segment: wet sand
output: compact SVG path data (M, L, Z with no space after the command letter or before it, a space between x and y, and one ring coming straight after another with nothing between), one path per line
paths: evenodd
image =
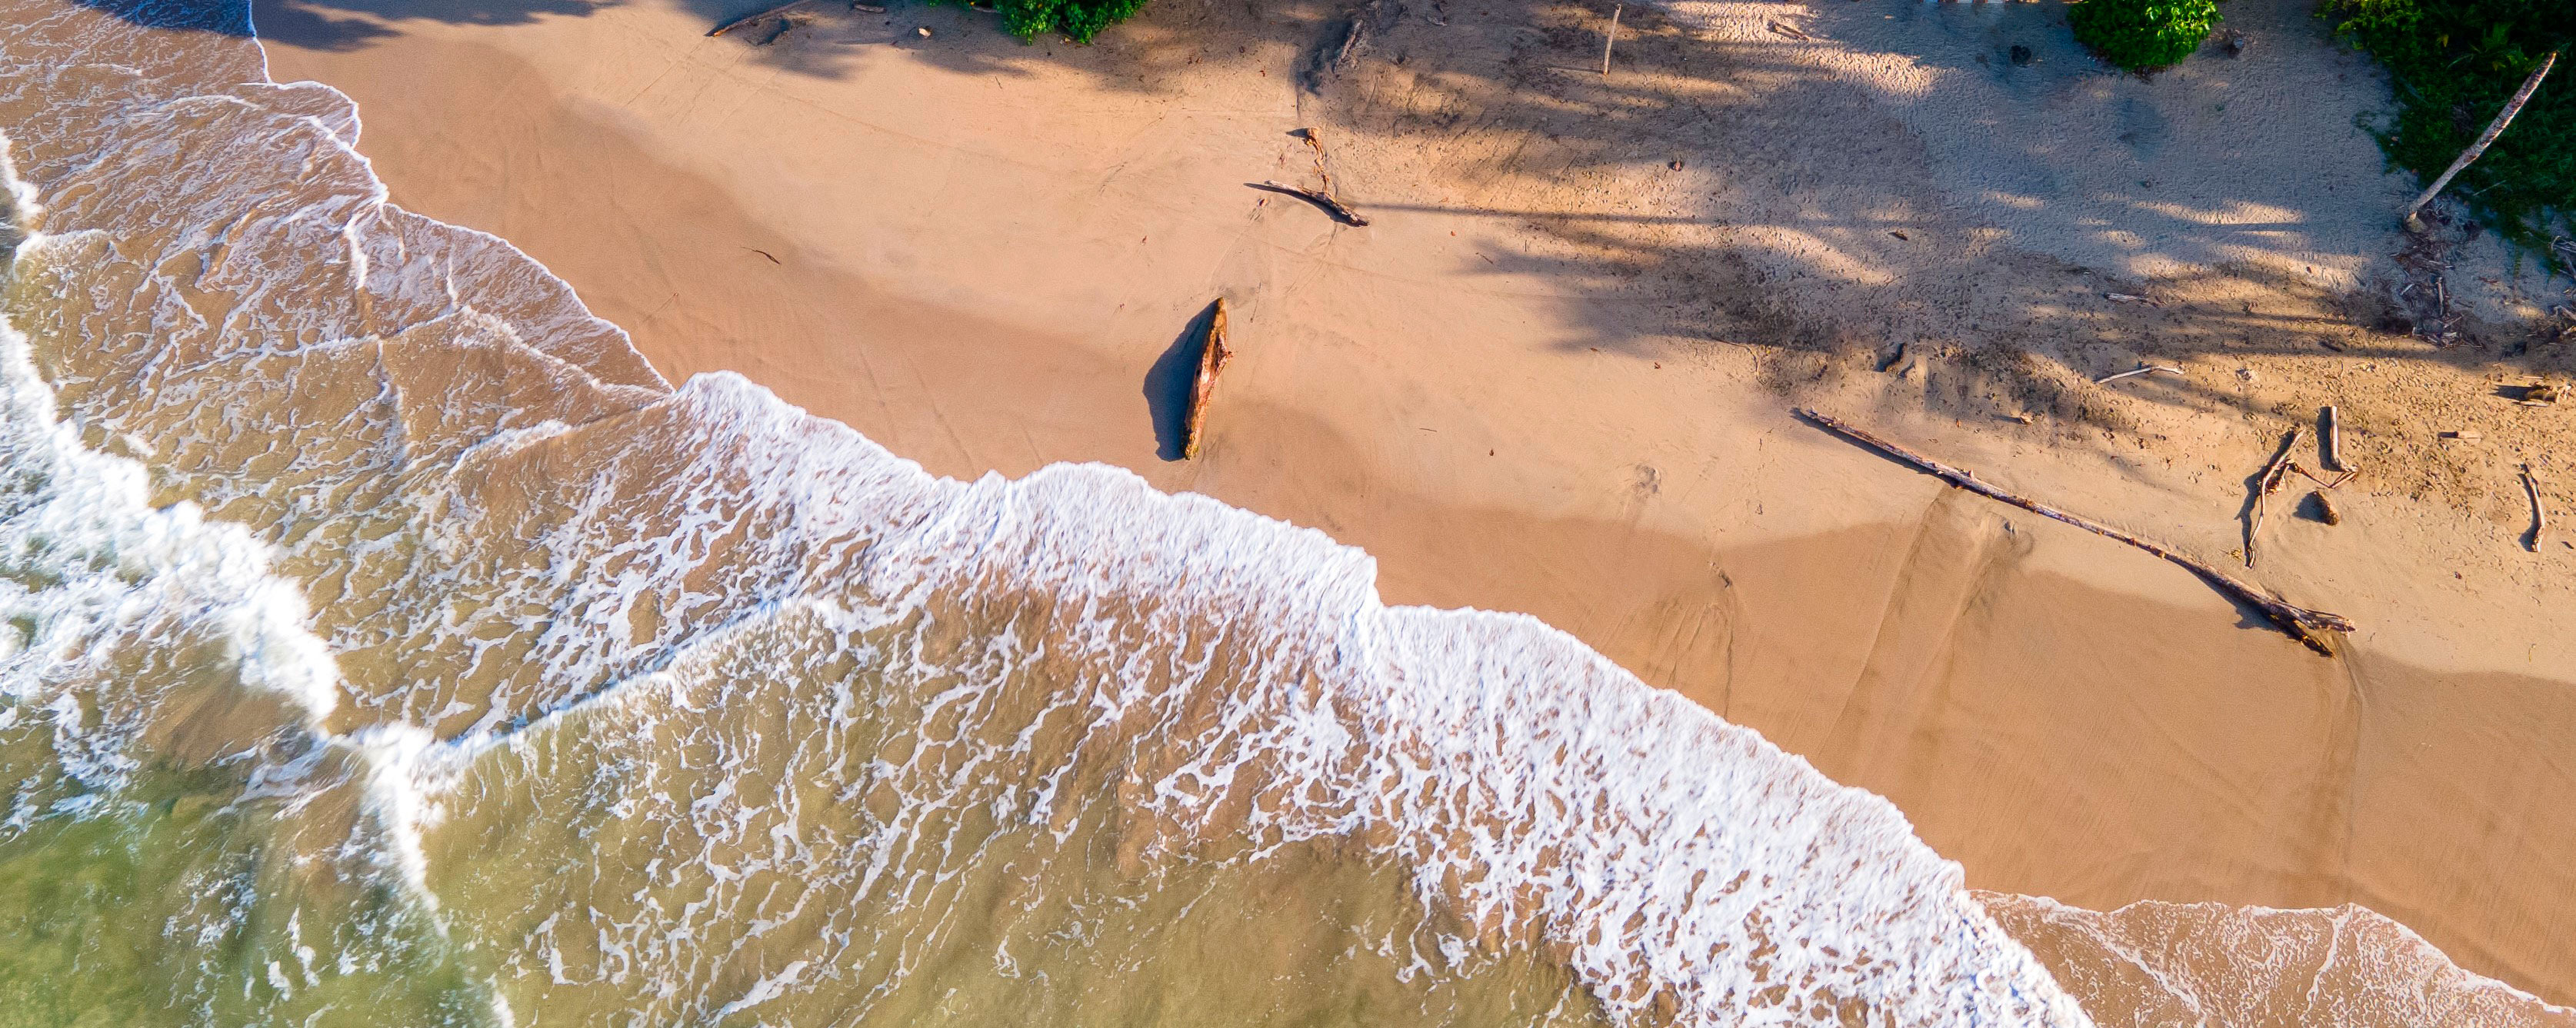
M1669 158L1737 180L1788 173L1649 139L1621 157L1460 179L1473 154L1407 156L1405 116L1344 127L1327 101L1289 86L1318 12L1283 7L1229 57L1180 47L1218 13L1174 3L1094 49L1020 48L971 11L899 9L879 26L818 23L766 50L702 37L705 13L640 4L569 14L326 15L385 29L369 37L264 14L277 79L316 78L352 94L367 118L361 146L406 207L507 237L571 282L672 378L732 368L947 475L1022 474L1052 461L1097 460L1331 534L1377 555L1388 600L1529 612L1901 807L1976 886L2104 909L2141 899L2305 907L2357 902L2404 922L2466 967L2561 1001L2576 996L2576 960L2547 929L2576 917L2576 761L2571 746L2562 554L2516 554L2508 498L2484 483L2358 496L2342 528L2276 516L2259 580L2366 626L2341 659L2317 659L2170 566L2117 544L1988 504L1814 433L1784 415L1790 400L1838 407L2000 480L2221 560L2236 544L2243 483L2277 429L2198 393L2125 414L2116 431L2080 417L2031 429L1975 413L1943 389L2029 388L1931 358L1910 398L1856 375L1746 281L1693 282L1656 233L1692 218L1676 185L1639 193ZM1201 461L1167 461L1171 368L1194 316L1217 294L1234 305L1239 350ZM1379 220L1361 231L1240 183L1309 174L1313 157L1287 130L1319 123L1343 192ZM2051 261L1998 247L1977 272L2039 291ZM2313 289L2241 300L2321 333ZM1638 59L1684 45L1647 18ZM1902 152L1905 128L1892 119L1855 129ZM1598 204L1574 229L1555 216L1571 196ZM1920 312L1967 334L1978 310ZM1868 296L1901 321L1910 297Z

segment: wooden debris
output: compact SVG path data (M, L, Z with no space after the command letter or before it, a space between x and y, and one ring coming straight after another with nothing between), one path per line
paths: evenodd
M886 12L887 8L883 6L854 2L851 6L851 10L866 13L881 14Z
M2467 149L2421 194L2407 207L2401 219L2402 224L2410 230L2420 231L2423 226L2418 214L2459 172L2481 155L2505 129L2534 94L2559 57L2558 51L2550 51L2478 139Z
M2161 372L2179 376L2185 374L2184 369L2177 366L2166 366L2141 363L2137 368L2104 376L2094 380L2096 384L2102 384L2134 376L2142 375L2152 372Z
M808 0L792 0L784 3L733 19L716 26L705 34L710 38L722 36L744 26L769 18L783 15L787 12L804 4Z
M2151 306L2162 307L2161 302L2147 296L2112 292L2103 294L2105 298L2115 302L2136 303L2145 304Z
M1939 463L1827 415L1809 409L1796 409L1792 413L1821 427L1908 464L1960 488L2132 545L2190 571L2222 592L2266 615L2278 628L2322 655L2333 655L2329 637L2324 632L2352 632L2357 626L2339 615L2297 607L2226 574L2211 565L2140 537L2017 495L1977 479L1972 473Z
M2540 551L2547 524L2545 507L2529 464L2521 464L2520 475L2532 507L2533 525L2528 537L2527 544L2530 551L2536 553Z
M1187 410L1182 450L1184 459L1196 459L1203 438L1206 415L1218 377L1233 354L1226 345L1227 317L1224 299L1219 298L1215 303L1206 337L1203 344Z
M2522 405L2545 407L2554 405L2560 399L2560 391L2557 386L2543 382L2525 387L2522 394L2515 402Z
M1796 28L1775 20L1768 22L1768 30L1774 33L1794 40L1805 41L1813 40L1811 36Z
M1353 226L1367 226L1369 221L1336 199L1326 194L1281 184L1274 181L1266 181L1253 186L1298 197L1316 205L1340 221Z
M2466 442L2473 442L2483 440L2481 431L2470 429L2461 430L2444 432L2440 434L2440 438L2448 439Z
M2329 526L2335 526L2340 524L2341 519L2339 514L2332 504L2325 490L2321 489L2311 494L2318 508L2320 521Z
M2325 490L2334 490L2355 476L2356 472L2351 470L2344 471L2331 480L2322 478L2294 461L2289 464L2289 470L2305 477Z
M1347 69L1353 60L1364 37L1370 22L1374 20L1379 8L1379 0L1371 0L1351 15L1347 30L1328 66L1337 71Z
M1602 74L1605 78L1610 74L1611 55L1620 16L1624 9L1624 2L1622 1L1614 5L1614 13L1605 36L1604 55L1602 65Z
M1300 130L1303 139L1312 152L1314 169L1322 185L1320 192L1326 196L1334 196L1335 188L1324 160L1324 154L1317 128L1308 127Z
M2295 426L2279 451L2258 477L2255 494L2249 516L2244 548L2244 563L2249 569L2255 566L2256 547L2261 525L2267 513L2268 497L2280 489L2291 465L2288 458L2304 437L2305 426Z
M2323 447L2323 461L2327 470L2340 472L2348 470L2342 460L2340 446L2339 409L2337 405L2326 405L2321 412L2321 431Z

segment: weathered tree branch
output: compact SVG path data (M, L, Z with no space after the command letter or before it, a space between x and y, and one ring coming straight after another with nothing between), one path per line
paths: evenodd
M2321 632L2352 632L2357 626L2339 615L2298 607L2234 578L2204 562L2120 530L2020 496L1978 479L1971 473L1925 457L1830 416L1801 407L1792 413L1821 427L1908 464L1960 488L2129 544L2184 568L2236 600L2261 612L2281 630L2322 655L2333 656L2330 639Z
M2536 92L2542 81L2552 68L2559 55L2558 51L2551 51L2543 60L2476 141L2449 166L2444 173L2407 207L2401 222L2409 229L2421 229L2418 213L2461 171L2480 156L2490 146ZM2447 300L2445 296L2443 305L2447 314Z

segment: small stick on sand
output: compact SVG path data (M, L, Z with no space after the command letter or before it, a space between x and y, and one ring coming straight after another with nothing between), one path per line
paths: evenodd
M2305 426L2296 426L2285 443L2259 476L2247 527L2244 549L2244 562L2249 569L2255 566L2256 541L2268 508L2268 496L2279 490L2288 470L2290 454L2304 437Z
M720 24L707 32L706 36L710 38L722 36L738 28L785 12L803 5L807 0L791 0L789 2L751 13Z
M2143 364L2132 370L2112 374L2096 379L2096 384L2103 384L2122 379L2154 372L2160 372L2178 375L2185 375L2184 369L2177 366L2164 366Z
M1368 25L1373 21L1379 8L1379 0L1370 0L1351 15L1347 31L1329 66L1336 70L1346 69L1350 64L1367 30Z
M1335 191L1330 175L1325 166L1323 149L1321 146L1317 128L1309 127L1301 130L1304 141L1313 153L1313 161L1316 173L1322 184L1321 194L1328 196L1334 195Z
M2325 490L2334 490L2355 476L2356 472L2349 470L2343 471L2331 480L2327 480L2293 461L2289 466L2289 470L2305 477Z
M1792 410L1797 416L1942 479L1949 484L2128 544L2187 569L2227 595L2263 613L2274 625L2320 654L2332 656L2329 638L2318 633L2325 631L2350 632L2357 626L2341 616L2288 604L2222 572L2208 564L2155 543L2108 526L2014 494L1976 478L1972 473L1931 460L1827 415L1803 408Z
M2552 68L2559 55L2558 51L2551 51L2544 59L2476 141L2466 150L2420 195L2407 207L2401 220L2406 229L2419 232L2424 227L2418 216L2421 209L2446 187L2459 172L2483 154L2536 92L2542 81Z
M2337 405L2325 405L2321 414L2323 445L2323 461L2327 470L2341 472L2348 470L2342 460L2340 450L2339 410Z
M1271 181L1265 181L1252 187L1265 189L1299 197L1322 208L1337 219L1353 226L1367 226L1369 221L1336 199L1328 195Z
M1614 7L1614 13L1605 37L1604 55L1602 65L1602 76L1607 77L1610 72L1612 48L1615 42L1615 36L1620 16L1624 9L1624 0L1620 0Z
M1225 344L1227 317L1224 300L1220 297L1216 302L1202 350L1188 406L1183 444L1183 459L1196 459L1203 436L1206 415L1218 377L1233 354Z
M2535 478L2527 462L2521 466L2520 475L2531 503L2533 512L2533 525L2528 540L2528 548L2535 553L2540 551L2547 523L2545 509Z

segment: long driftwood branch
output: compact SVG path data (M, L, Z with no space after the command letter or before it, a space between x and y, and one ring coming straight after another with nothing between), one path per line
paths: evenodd
M2401 220L2408 229L2417 229L2422 226L2418 216L2421 209L2445 188L2459 172L2480 156L2500 135L2532 97L2559 57L2558 51L2550 51L2478 139L2455 159L2453 163L2407 207ZM2443 308L2447 314L2448 303L2446 294L2443 299Z
M1298 197L1316 205L1340 221L1353 226L1367 226L1369 221L1336 199L1326 194L1281 184L1274 181L1253 184L1253 188L1268 190Z
M1218 377L1233 354L1225 343L1227 331L1227 315L1224 300L1220 297L1215 303L1209 327L1203 344L1187 410L1183 442L1183 459L1196 459L1203 436L1206 415Z
M2107 525L2020 496L1976 478L1972 473L1927 458L1833 417L1801 407L1792 413L1828 430L1908 464L1960 488L2129 544L2187 569L2232 598L2265 614L2279 629L2321 654L2333 656L2330 639L2321 632L2352 632L2356 626L2345 617L2291 605L2204 562Z

